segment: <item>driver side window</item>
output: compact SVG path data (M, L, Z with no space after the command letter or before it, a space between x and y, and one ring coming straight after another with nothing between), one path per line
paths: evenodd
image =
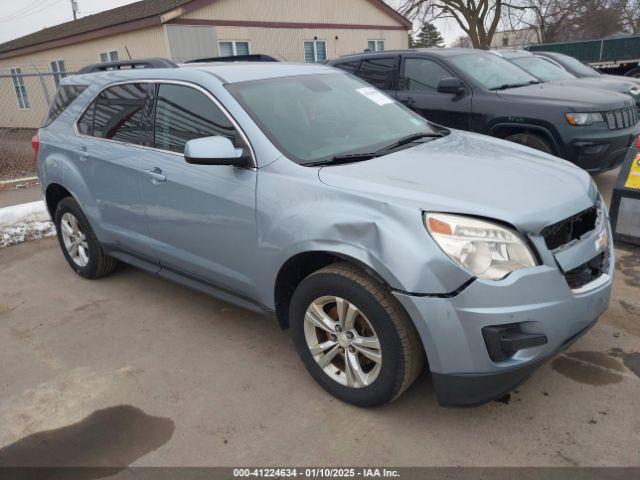
M445 78L449 78L453 76L444 67L433 61L425 59L410 58L405 60L404 65L404 82L402 82L403 90L422 92L436 92L439 81Z
M159 87L156 105L155 122L155 148L179 153L183 153L186 143L191 140L211 136L221 136L229 138L235 145L239 141L238 134L233 125L222 111L203 93L193 88L181 85L161 84Z

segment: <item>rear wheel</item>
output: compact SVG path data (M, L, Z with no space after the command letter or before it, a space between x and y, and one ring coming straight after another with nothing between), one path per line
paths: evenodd
M117 260L109 256L102 247L96 237L86 217L77 202L72 197L67 197L59 202L56 210L54 222L56 227L58 240L66 260L74 271L85 278L94 279L105 276L113 272L117 266Z
M524 132L525 133L520 133L514 134L504 138L505 140L520 144L549 154L553 153L551 146L547 140L538 135Z
M294 293L291 304L290 315L293 338L296 348L308 371L320 385L333 395L346 402L360 406L378 406L394 400L414 382L421 370L424 362L424 353L417 331L406 313L390 293L364 272L347 263L338 263L321 269L303 280Z

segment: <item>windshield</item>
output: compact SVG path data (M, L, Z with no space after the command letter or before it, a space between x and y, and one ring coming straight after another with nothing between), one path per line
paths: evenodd
M520 68L503 58L493 54L485 54L478 52L478 53L458 55L450 58L451 62L467 75L475 80L488 89L497 89L509 87L522 86L538 82L535 78Z
M552 81L576 79L573 75L547 61L540 58L531 56L512 59L511 61L532 75L541 80L547 82Z
M578 60L573 57L565 55L560 56L562 57L555 57L556 60L568 69L574 71L578 76L583 77L595 77L600 75L600 73L594 69L584 64Z
M291 159L301 164L314 163L346 154L377 150L381 146L414 134L425 133L437 133L424 119L369 85L344 73L330 73L315 76L306 75L236 83L226 86L275 145Z

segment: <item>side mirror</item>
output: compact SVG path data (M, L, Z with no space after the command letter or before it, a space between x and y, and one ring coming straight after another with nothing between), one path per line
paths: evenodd
M184 154L187 163L199 165L208 165L246 167L251 166L251 160L249 155L245 149L235 147L230 139L220 136L212 136L191 140L186 143Z
M452 77L443 78L438 82L437 89L437 93L458 94L462 94L465 90L464 86L458 78Z

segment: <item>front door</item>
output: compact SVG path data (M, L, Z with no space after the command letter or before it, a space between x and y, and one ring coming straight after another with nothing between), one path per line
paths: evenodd
M437 87L440 80L456 76L437 62L428 58L404 58L399 88L396 96L398 100L428 120L438 124L453 128L468 130L470 126L470 119L472 103L472 93L468 90L461 94L439 93Z
M254 292L252 270L255 266L256 236L255 208L257 171L226 166L193 165L186 163L183 154L186 142L192 139L221 135L229 138L239 147L242 141L235 127L208 94L196 87L174 84L160 84L157 91L155 113L155 128L153 148L145 148L142 158L142 172L141 189L152 248L162 267L235 292L251 296Z

